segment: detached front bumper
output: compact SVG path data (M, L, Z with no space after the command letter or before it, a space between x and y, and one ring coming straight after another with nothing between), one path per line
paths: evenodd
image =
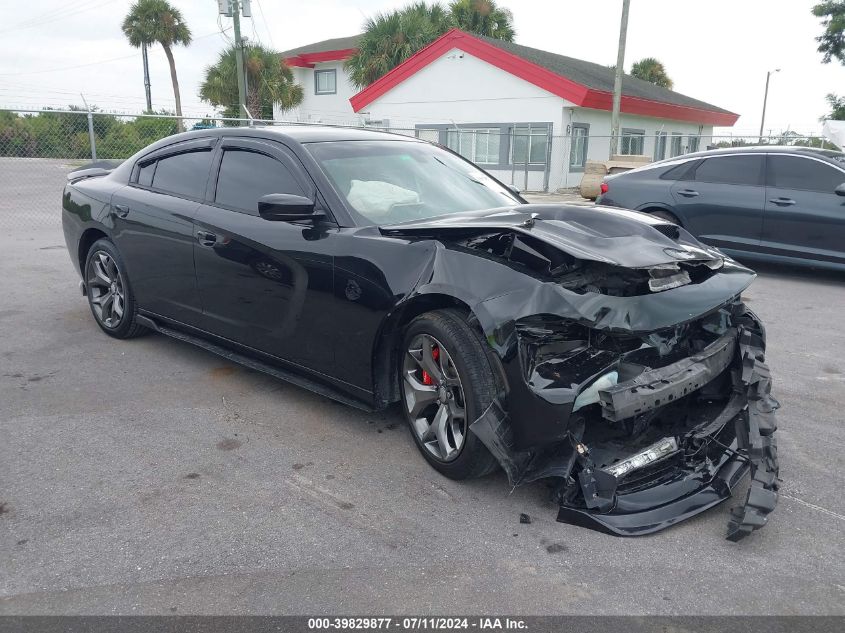
M613 510L605 513L564 505L559 508L557 520L619 536L637 536L657 532L707 510L730 498L734 489L750 471L748 459L726 452L721 460L710 467L698 472L678 470L672 478L663 481L658 486L624 494L616 493Z
M680 438L673 438L680 448L672 454L618 477L595 466L589 456L588 447L581 446L579 482L583 496L579 504L562 502L557 520L623 536L643 535L658 531L698 514L729 498L737 484L750 472L752 481L744 504L732 510L727 539L737 541L764 525L777 502L778 470L774 412L779 405L771 395L771 380L764 358L764 331L753 313L743 311L737 318L736 342L729 345L734 360L730 365L733 392L721 412ZM618 402L635 402L639 406L651 408L660 404L659 397L643 398L643 389L659 396L681 389L685 393L691 378L704 376L708 378L726 368L725 346L718 341L709 352L613 387L612 393L600 394L608 405L616 395L618 406L605 409L605 417L614 417L622 408ZM627 401L620 396L626 392L630 395Z
M780 406L771 395L771 379L764 359L765 331L758 318L738 300L721 309L703 326L725 327L720 337L699 352L670 364L644 370L625 382L596 389L598 407L586 415L572 411L572 403L581 392L571 388L557 406L559 416L547 413L556 406L548 402L542 407L529 406L538 400L520 397L515 387L523 376L534 394L541 390L543 377L555 387L568 381L564 363L555 365L555 353L566 351L566 338L555 339L552 327L530 332L543 343L521 349L513 356L530 365L531 372L512 371L507 401L503 394L469 427L495 457L514 486L540 479L555 479L559 506L558 520L618 535L632 536L656 532L713 507L729 497L747 473L753 478L743 505L733 509L726 538L736 541L763 526L777 503L778 469L774 411ZM519 415L524 438L528 419L547 431L548 440L525 446L515 432L512 415ZM596 367L584 365L597 380L613 367L598 353ZM548 350L543 364L532 362ZM560 372L557 384L550 380Z

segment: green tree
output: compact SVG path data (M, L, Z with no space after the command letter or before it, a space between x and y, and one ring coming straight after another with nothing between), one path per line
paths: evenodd
M302 86L295 82L291 69L285 64L278 52L257 45L244 48L244 62L247 86L246 105L253 117L264 119L273 119L273 105L278 103L283 110L295 107L301 103L303 96ZM200 98L223 110L225 117L239 117L238 98L237 69L235 48L231 47L222 51L216 64L207 68L205 78L200 87Z
M831 110L829 113L821 118L822 121L827 120L845 120L845 96L841 97L833 93L826 94L826 100Z
M350 74L351 81L359 88L367 86L403 62L452 28L456 27L468 32L513 42L515 33L510 12L497 6L494 0L454 0L446 10L440 3L428 4L422 0L388 13L379 13L365 22L364 33L357 50L346 62L346 67Z
M828 63L835 58L845 65L845 0L827 0L812 7L812 14L822 19L822 25L825 29L822 35L815 38L819 44L818 51L823 54L823 63Z
M664 66L657 58L647 57L633 64L630 74L632 76L649 82L656 85L670 89L673 89L673 82L668 75Z
M452 25L448 12L439 4L428 5L424 2L418 2L389 13L379 13L365 22L365 31L356 51L346 62L346 67L349 71L351 80L358 88L363 88L382 76L445 33Z
M132 46L138 48L145 44L149 46L157 43L161 45L168 60L173 88L177 116L182 116L180 91L172 49L176 45L189 45L192 39L191 32L180 11L164 0L137 0L131 7L122 24L122 30ZM182 123L180 118L178 129L182 130Z
M455 0L449 6L450 16L453 24L459 28L465 31L511 42L515 39L515 30L513 26L513 16L510 10L498 7L493 0Z

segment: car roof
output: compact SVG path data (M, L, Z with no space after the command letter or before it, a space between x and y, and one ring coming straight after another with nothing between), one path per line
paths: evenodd
M691 153L671 159L667 159L667 162L671 160L694 158L713 156L724 154L734 154L779 153L800 154L830 159L845 156L845 153L824 149L799 146L772 146L762 145L760 146L751 146L731 147L707 150Z
M260 138L275 138L281 141L291 141L295 143L306 143L340 141L382 140L404 140L418 142L423 142L414 137L372 129L324 125L302 124L285 124L250 127L224 127L199 129L168 137L164 139L167 144L198 138L207 138L211 136L254 136Z

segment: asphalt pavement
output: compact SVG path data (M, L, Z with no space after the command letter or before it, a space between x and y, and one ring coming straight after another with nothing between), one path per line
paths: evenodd
M775 394L781 402L778 435L782 481L781 499L766 528L735 544L724 540L730 502L656 535L625 540L555 522L556 508L542 482L511 490L503 473L468 483L445 479L423 462L397 410L367 415L157 334L125 342L107 338L94 324L66 250L59 221L62 162L4 161L0 169L0 614L410 614L845 614L845 504L843 467L845 390L845 275L764 266L745 298L766 323ZM520 525L519 513L528 513L533 522Z

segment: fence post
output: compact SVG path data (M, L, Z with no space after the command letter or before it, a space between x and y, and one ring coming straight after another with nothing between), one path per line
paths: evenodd
M82 93L80 93L87 112L88 129L91 151L91 157L92 161L97 161L96 144L93 123L93 115Z

